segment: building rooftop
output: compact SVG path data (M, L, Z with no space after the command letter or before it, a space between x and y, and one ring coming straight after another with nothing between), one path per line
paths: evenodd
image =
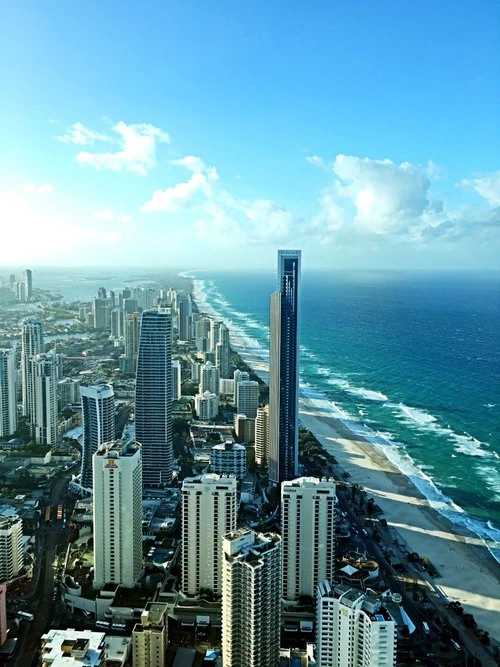
M80 630L68 629L66 630L51 630L42 637L42 661L54 667L97 667L101 664L103 655L105 634L88 630Z

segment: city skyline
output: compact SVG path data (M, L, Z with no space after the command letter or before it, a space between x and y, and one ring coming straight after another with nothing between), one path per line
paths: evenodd
M13 64L2 73L3 88L9 91L0 126L2 146L0 216L5 221L0 262L57 265L139 265L189 267L196 252L208 267L271 267L277 247L302 246L311 265L364 268L498 268L500 187L498 121L499 88L496 67L496 3L486 0L479 7L461 3L452 13L426 0L417 6L389 3L381 10L368 5L361 12L349 2L286 5L258 2L250 7L242 3L213 7L210 12L194 1L176 7L153 1L148 9L119 6L115 0L103 6L93 0L82 13L75 7L33 6L29 14L13 3L4 10L0 38ZM22 228L23 243L15 242Z

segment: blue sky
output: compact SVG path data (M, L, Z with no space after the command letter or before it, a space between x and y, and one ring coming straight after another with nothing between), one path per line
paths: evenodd
M11 2L0 2L0 88L3 92L0 108L0 264L160 266L184 267L274 267L276 247L302 247L305 266L372 268L500 268L500 80L498 70L499 3L487 0L453 2L346 0L225 2L107 0L69 3L58 0Z

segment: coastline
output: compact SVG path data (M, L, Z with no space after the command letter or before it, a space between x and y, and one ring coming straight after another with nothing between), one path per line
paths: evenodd
M432 506L410 477L401 472L378 447L362 436L354 432L341 421L319 407L317 401L301 396L298 416L303 426L311 432L328 452L335 456L340 469L349 473L351 480L361 485L382 509L390 529L398 543L410 551L428 557L441 576L434 583L450 601L459 599L466 613L473 614L480 628L489 632L491 639L500 639L498 629L500 622L500 565L490 553L484 540L465 528L450 521ZM267 385L268 371L266 361L245 343L245 339L231 328L231 346ZM219 317L194 282L193 297L200 311Z

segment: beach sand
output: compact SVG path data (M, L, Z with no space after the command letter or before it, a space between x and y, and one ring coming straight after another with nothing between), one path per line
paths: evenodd
M332 416L326 401L324 410L316 401L300 398L300 421L336 459L340 467L350 475L349 481L361 485L383 511L389 527L397 533L398 542L407 546L409 552L415 552L428 557L441 576L434 581L450 601L459 599L466 612L473 614L480 628L489 632L492 639L500 640L500 565L493 559L484 542L475 535L450 522L433 508L412 481L390 462L376 446L354 433L340 421ZM258 350L249 346L246 340L238 336L231 331L231 346L264 382L268 383L268 366ZM208 312L215 317L219 316L198 294L193 295L201 311Z

